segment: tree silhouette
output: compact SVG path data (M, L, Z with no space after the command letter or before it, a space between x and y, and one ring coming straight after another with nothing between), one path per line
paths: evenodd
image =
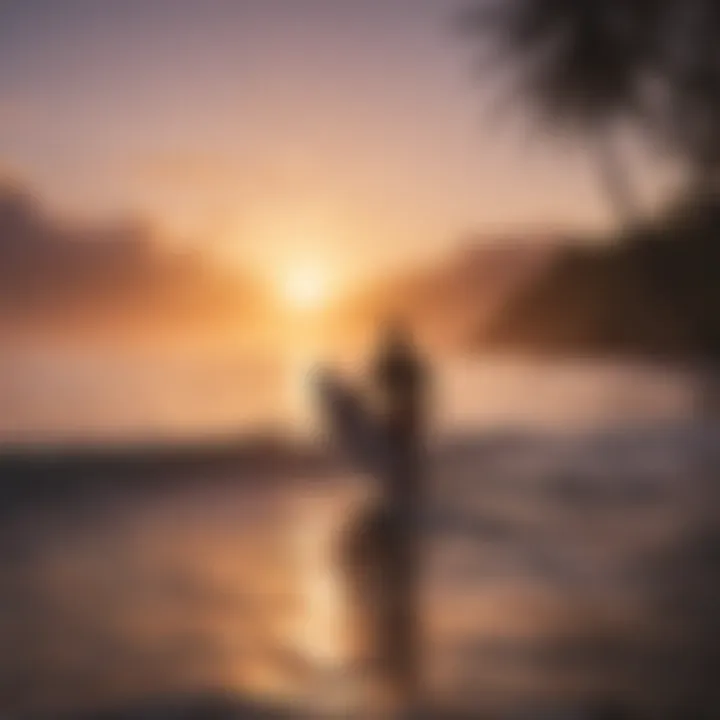
M720 178L720 62L720 2L716 0L663 0L662 52L657 69L663 83L662 101L656 118L658 127L670 145L688 164L692 190L700 189L704 192L717 192Z
M633 220L639 212L617 143L622 124L644 119L649 111L652 87L652 74L656 65L658 26L661 16L661 5L655 0L488 0L473 3L462 16L462 27L482 48L491 50L491 62L481 64L481 71L508 73L512 101L520 101L541 125L556 132L585 136L591 140L606 191L617 213L625 221Z
M480 65L485 73L503 72L510 76L511 100L520 101L540 125L559 133L578 135L590 139L606 190L618 215L627 222L638 217L638 208L617 142L620 129L634 126L655 142L655 147L685 163L691 189L718 192L720 180L720 0L474 0L462 18L462 25L480 49L491 51L490 62Z
M540 127L589 139L616 213L629 225L640 217L616 139L626 125L642 132L658 151L684 163L687 180L672 205L652 223L637 223L617 236L625 242L599 257L574 258L539 294L547 303L544 311L536 297L520 314L534 333L544 320L553 332L570 332L572 324L567 313L577 311L577 333L592 329L594 337L577 340L577 345L653 347L664 344L669 352L682 351L711 357L715 373L720 350L718 323L717 240L720 224L720 0L473 0L462 18L462 27L476 46L482 72L509 85L510 96ZM629 308L651 309L663 324L657 328L655 318L643 315L630 321ZM618 303L621 287L629 299ZM511 335L518 323L510 323Z

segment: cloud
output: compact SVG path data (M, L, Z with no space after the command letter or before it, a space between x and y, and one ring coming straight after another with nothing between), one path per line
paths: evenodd
M263 305L262 291L250 277L239 271L230 273L213 264L198 251L174 250L158 241L152 230L145 224L129 219L105 225L82 226L63 223L48 214L39 200L23 188L6 183L0 186L0 330L4 332L82 332L92 334L130 331L154 337L182 334L190 336L218 332L227 324L237 325L239 318L249 320Z

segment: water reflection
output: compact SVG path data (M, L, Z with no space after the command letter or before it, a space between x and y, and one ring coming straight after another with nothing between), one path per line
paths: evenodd
M183 697L189 693L227 694L302 705L322 702L334 690L333 702L351 702L345 651L347 625L331 545L351 506L362 498L362 482L318 450L310 462L296 457L297 450L279 447L236 462L147 466L140 473L95 462L77 486L60 467L41 464L31 473L0 460L2 523L0 527L0 712L43 711L53 718L63 709L143 705L150 697ZM719 636L713 614L720 588L716 562L718 507L714 478L719 431L687 417L649 427L562 432L543 429L445 433L434 445L430 510L426 519L429 560L425 589L428 686L437 705L498 713L530 707L579 705L610 696L638 708L668 707L714 691L708 673ZM668 667L692 667L692 672L669 672Z
M297 611L297 573L278 527L287 527L293 516L282 497L273 491L237 490L224 485L221 493L217 488L199 487L163 495L128 498L122 502L93 499L90 505L28 518L16 527L12 540L22 548L23 562L17 563L4 584L8 589L2 647L14 649L4 660L7 693L16 687L19 702L39 702L54 709L68 703L169 693L195 687L284 692L304 663L284 643Z
M1 698L3 711L120 704L191 691L220 691L306 701L309 691L323 697L328 687L337 688L336 666L343 661L343 622L329 540L358 493L352 478L320 475L285 477L254 467L230 476L212 475L161 485L152 477L143 484L101 484L60 505L38 502L15 513L2 529ZM678 661L695 657L701 642L680 652L664 637L662 590L670 588L676 565L665 559L674 554L683 564L686 528L708 527L709 479L700 472L698 447L688 442L687 433L665 431L613 438L594 434L583 441L522 435L487 437L437 449L432 509L427 528L432 553L426 597L432 690L445 703L479 705L559 701L612 691L630 694L636 703L650 703L652 687L646 660L661 651ZM693 578L712 584L712 567L694 555ZM613 475L599 472L598 457L613 458Z

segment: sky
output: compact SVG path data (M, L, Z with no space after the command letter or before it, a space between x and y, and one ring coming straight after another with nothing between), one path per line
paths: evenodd
M597 228L609 222L608 208L598 188L591 160L582 147L540 136L517 115L499 118L488 112L490 91L472 77L472 58L452 22L462 2L438 0L0 0L0 172L29 186L58 214L81 220L142 215L169 237L266 270L309 262L349 279L448 250L474 234L572 227Z

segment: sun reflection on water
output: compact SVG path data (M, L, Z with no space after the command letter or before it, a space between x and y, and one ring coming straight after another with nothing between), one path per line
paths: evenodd
M331 513L331 502L316 500L301 513L295 531L295 543L302 607L296 630L296 641L303 654L314 664L324 667L336 665L342 661L342 649L340 639L340 598L336 577L333 571L331 547L334 528Z

